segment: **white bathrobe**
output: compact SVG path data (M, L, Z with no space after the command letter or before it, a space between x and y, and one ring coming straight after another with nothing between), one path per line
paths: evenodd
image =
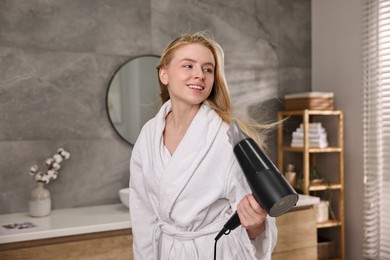
M151 119L143 128L133 149L130 164L130 210L133 238L133 251L135 260L161 259L166 260L202 260L213 259L214 251L214 239L225 223L234 212L239 201L250 191L239 165L234 156L233 149L228 140L227 131L229 126L211 109L207 105L203 104L191 123L185 135L172 156L164 145L163 140L163 133L165 125L165 117L171 109L171 102L167 101L162 107L155 118ZM271 259L271 253L276 243L277 231L274 218L267 216L265 231L254 240L250 240L245 229L240 226L228 235L224 235L218 240L217 249L217 259L230 260Z

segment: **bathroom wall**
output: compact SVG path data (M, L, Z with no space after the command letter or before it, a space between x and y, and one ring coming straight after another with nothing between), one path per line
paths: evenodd
M276 112L281 106L279 99L286 93L311 90L311 6L309 0L282 1L264 0L251 1L219 0L214 1L132 0L28 0L1 0L0 6L0 214L27 211L29 194L36 184L27 172L34 163L44 170L44 161L62 147L71 152L71 159L63 162L58 179L47 185L52 194L53 208L62 208L113 203L119 202L117 191L128 184L129 176L128 166L132 147L121 140L111 127L106 114L105 99L107 86L116 69L123 63L134 56L146 54L160 54L166 44L180 33L208 30L225 50L227 77L231 92L234 111L239 114L250 115L258 120L276 120ZM268 141L272 152L271 157L276 159L274 135Z
M364 243L363 219L364 203L363 126L362 108L363 98L362 82L363 18L364 1L346 0L341 1L335 0L324 1L320 0L313 0L312 6L312 91L330 91L335 93L335 106L344 112L344 148L345 190L344 194L345 206L345 233L346 259L363 260L362 250Z

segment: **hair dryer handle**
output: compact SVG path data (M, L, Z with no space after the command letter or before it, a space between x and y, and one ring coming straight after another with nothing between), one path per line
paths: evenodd
M240 226L241 223L237 212L236 210L235 212L225 224L224 227L225 228L229 230L233 230L239 226Z
M223 229L221 230L215 238L215 240L218 240L221 236L227 232L229 232L237 228L241 223L238 215L236 211L229 219L224 225Z

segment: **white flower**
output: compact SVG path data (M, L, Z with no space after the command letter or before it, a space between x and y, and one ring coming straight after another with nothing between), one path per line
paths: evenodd
M53 168L52 170L48 170L47 172L47 176L50 178L54 176L56 172Z
M42 181L46 184L48 184L50 180L49 176L47 175L42 175L41 180Z
M39 166L35 165L31 167L29 173L32 177L33 176L38 172L38 167Z
M62 148L61 147L58 151L58 155L59 154L65 159L69 159L70 157L70 153L66 151Z
M52 158L47 158L49 159L46 159L45 163L48 167L49 166L54 162L54 159Z
M35 176L35 180L38 181L42 181L42 176L41 172L37 173Z
M33 165L30 169L29 174L38 182L42 182L47 184L52 180L58 179L57 178L59 169L61 169L61 162L65 159L69 159L70 157L70 153L66 151L62 148L58 148L57 154L53 155L53 157L45 160L45 164L47 167L47 169L45 173L40 172L37 165Z
M37 165L34 165L30 168L30 172L35 173L38 171L38 166Z
M60 163L64 160L63 159L61 155L57 154L56 153L53 157L53 160L54 158L55 162Z
M55 162L51 165L54 170L58 170L62 167L61 166L59 163Z
M70 153L65 151L60 154L65 158L63 159L69 159L70 157Z

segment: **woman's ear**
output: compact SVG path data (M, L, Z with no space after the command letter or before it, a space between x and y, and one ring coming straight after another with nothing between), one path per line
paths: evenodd
M160 68L159 72L159 76L160 80L164 85L168 85L168 76L166 70L164 68Z

